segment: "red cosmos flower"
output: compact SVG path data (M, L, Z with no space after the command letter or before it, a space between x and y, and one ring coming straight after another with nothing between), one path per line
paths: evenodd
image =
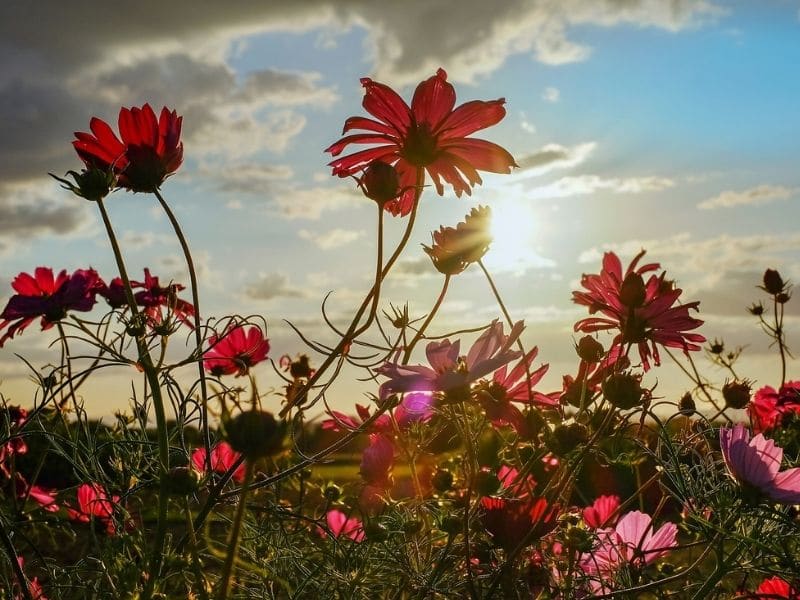
M211 336L209 340L209 349L205 352L204 369L215 376L235 374L237 377L246 375L251 367L266 359L270 346L261 329L257 326L253 326L248 329L240 325L230 328L220 336Z
M586 525L595 529L615 526L618 517L618 511L621 501L620 497L616 495L600 495L591 506L584 508L582 512L584 521Z
M800 600L800 592L783 579L778 576L763 580L755 592L758 597L771 598L775 599L784 598L788 600Z
M697 309L699 302L695 302L674 306L683 291L665 279L665 272L658 276L652 273L645 282L644 275L661 267L658 263L652 263L636 268L644 253L643 249L633 260L623 276L621 262L614 252L605 252L601 274L583 275L581 284L588 292L573 292L573 302L587 306L591 315L600 311L605 317L592 317L578 321L573 330L590 333L601 330L618 329L619 333L613 341L613 345L628 346L637 345L644 370L649 370L651 355L656 366L660 365L660 356L656 344L682 349L686 354L690 350L701 350L698 344L706 341L703 335L686 332L700 326L704 322L689 316L689 309Z
M491 142L466 137L479 130L495 125L505 116L504 99L489 101L471 101L454 108L456 99L455 91L442 68L436 74L418 85L410 106L390 87L367 78L360 79L366 93L362 105L376 120L363 117L351 117L346 120L343 131L362 130L369 132L345 136L325 150L336 157L350 144L380 144L376 147L359 151L332 161L333 174L342 177L350 176L365 169L372 161L377 160L394 165L398 173L401 196L385 204L385 209L394 215L406 216L411 210L415 193L417 169L425 168L441 196L444 192L442 180L451 185L459 198L464 191L471 196L471 186L482 183L478 170L507 174L516 164L513 158L505 149Z
M213 447L211 451L211 467L214 472L221 474L225 474L242 455L232 449L228 442L222 441ZM192 465L201 473L205 472L206 454L206 449L202 447L194 450L191 457ZM232 477L235 482L240 484L244 481L245 473L245 465L243 462L233 473Z
M524 541L531 544L550 531L555 527L558 508L554 506L550 506L544 497L535 497L528 499L481 497L481 504L482 513L481 521L495 543L507 551L511 551Z
M8 326L8 330L0 339L0 347L17 333L22 331L38 317L41 317L42 330L46 330L65 317L69 310L88 312L96 302L96 295L104 285L97 272L92 269L78 269L70 276L64 269L54 278L52 269L45 267L37 267L33 275L21 272L12 282L12 287L17 293L11 298L0 316L0 332Z
M183 144L180 140L182 117L164 107L158 119L148 103L141 107L121 108L118 122L121 141L106 122L96 117L91 118L90 125L92 133L75 132L76 140L72 142L75 150L89 169L96 168L106 171L113 170L117 177L117 185L135 192L152 192L159 188L166 177L173 173L180 167L183 157Z
M116 531L113 519L114 509L119 502L119 496L109 496L104 487L98 483L84 484L78 486L77 493L78 509L68 508L67 512L70 519L80 522L90 522L93 518L104 524L109 535L114 535Z
M766 386L756 391L747 409L753 424L753 429L756 433L769 430L780 425L784 416L792 413L800 415L800 380L787 382L776 391L772 386Z
M190 318L194 316L194 305L177 297L177 293L186 287L180 284L171 284L165 287L160 286L158 277L151 276L149 269L144 268L145 282L131 282L132 288L144 288L133 295L137 305L143 308L143 312L155 323L161 323L163 319L161 308L165 307L181 322L191 328L195 327Z

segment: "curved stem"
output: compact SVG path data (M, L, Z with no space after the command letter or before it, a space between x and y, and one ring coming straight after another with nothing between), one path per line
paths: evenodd
M19 563L18 556L12 542L5 529L4 523L0 520L0 540L7 555L13 571L18 582L21 592L21 596L26 600L33 600L29 587L22 568Z
M166 536L166 521L168 504L167 473L169 469L169 445L165 409L158 378L158 371L155 367L149 352L144 331L136 336L138 354L138 361L144 372L151 391L156 419L160 470L160 489L157 527L147 574L148 575L142 596L142 600L149 600L152 595L155 583L160 571ZM134 323L140 322L140 316L122 254L108 214L101 198L97 202L122 281L125 295Z
M72 359L66 335L61 321L56 323L61 341L64 356L63 357L67 372L67 378L69 390L69 396L63 397L59 403L59 408L63 410L64 406L71 397L76 407L76 415L77 413L77 399L75 395L75 388L73 382L73 378L71 360Z
M207 386L203 364L203 354L202 350L203 336L200 327L201 318L200 313L198 285L194 263L187 241L176 217L157 188L154 193L170 222L181 246L187 265L190 281L192 301L194 309L195 336L197 360L201 397L201 425L206 453L206 469L211 470L210 453L211 442L208 418L208 399Z
M293 401L282 408L278 416L283 417L294 407L302 405L306 400L308 393L319 380L324 373L342 353L349 343L351 343L363 315L373 297L380 288L380 282L386 277L404 249L410 237L416 219L417 211L424 181L424 169L418 167L414 201L407 225L403 235L393 253L381 270L380 275L362 302L349 327L335 348L328 354L314 374L303 387L298 390Z
M435 303L424 322L418 330L416 334L406 348L403 357L403 364L407 364L410 359L411 354L415 346L422 337L425 331L438 311L443 301L446 294L451 276L448 273L445 277L440 293Z
M253 478L254 470L254 461L250 460L245 462L245 477L241 490L238 504L231 531L231 536L228 544L229 548L224 565L222 574L220 590L218 596L219 600L227 600L229 595L231 582L235 563L239 547L241 527L246 505L246 496Z

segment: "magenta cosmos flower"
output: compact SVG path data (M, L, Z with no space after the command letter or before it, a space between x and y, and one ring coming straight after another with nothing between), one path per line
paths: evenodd
M345 177L361 172L375 159L394 166L398 175L400 194L398 198L385 204L385 209L394 215L406 215L411 211L417 184L416 171L425 168L440 196L444 191L442 180L451 186L459 198L463 192L470 196L472 186L482 183L478 170L508 174L516 164L513 158L505 149L491 142L466 137L477 131L495 125L505 116L504 99L466 102L455 109L456 93L442 68L436 74L418 85L410 106L390 87L367 78L360 79L365 91L362 107L377 120L356 116L346 119L343 134L355 129L368 132L344 136L325 150L336 157L350 144L379 145L336 159L330 163L334 175Z
M111 127L103 120L93 116L90 122L91 133L75 132L76 140L72 142L75 150L89 169L94 168L114 172L119 186L135 192L152 192L159 188L165 178L176 171L183 162L183 144L180 140L182 117L164 107L158 118L148 103L141 107L121 108L118 121L120 138L116 136Z
M669 521L654 531L650 515L637 511L631 511L621 517L614 528L598 530L598 540L594 550L581 555L579 562L581 568L590 578L590 585L595 592L607 592L614 574L625 564L642 567L665 555L672 547L676 546L677 526Z
M601 313L603 317L592 317L577 321L573 330L590 333L602 330L619 329L613 344L630 347L637 345L644 371L649 370L651 356L656 366L661 365L657 344L682 349L686 354L690 350L699 350L706 337L689 331L698 327L704 322L689 316L690 309L697 310L699 302L675 305L683 291L665 279L664 271L658 276L651 273L645 282L644 275L660 268L659 263L651 263L639 267L638 262L645 255L643 249L632 261L623 275L621 262L618 256L612 252L605 252L602 271L598 274L582 275L581 284L587 291L573 291L573 302L589 307L590 314Z
M119 503L120 497L115 495L109 495L105 488L100 483L85 483L80 485L77 490L78 509L67 508L67 512L70 519L80 522L89 522L94 518L104 525L108 535L115 535L116 529L113 518L115 508Z
M755 592L758 597L777 599L800 600L800 592L785 580L778 576L766 579L758 587Z
M761 433L750 439L750 432L740 423L733 428L720 428L720 445L724 462L731 477L742 485L756 488L775 501L785 504L800 504L800 467L779 471L783 457L783 449L775 445L774 440L766 439Z
M345 537L357 542L362 542L366 537L362 521L356 517L348 517L343 511L336 509L331 509L326 514L326 522L329 533L335 538Z
M46 330L65 317L70 310L88 312L96 303L96 294L105 286L95 270L91 269L78 269L71 276L63 269L55 278L52 269L45 267L37 267L32 275L21 272L12 282L12 287L17 293L11 298L0 316L0 331L9 328L0 339L0 347L17 333L22 331L37 318L41 317L42 330Z
M614 495L601 495L594 501L592 505L583 509L582 513L584 521L588 527L595 529L613 526L617 522L618 512L621 502L620 496Z
M431 342L426 348L426 353L430 366L422 365L403 365L396 362L387 362L375 371L389 379L381 385L380 397L384 398L393 393L420 392L452 392L456 394L468 393L469 384L491 373L510 362L520 357L522 353L511 349L524 329L524 322L518 321L507 336L503 332L503 324L496 320L477 339L466 356L460 356L460 340L451 343L449 339L438 342Z
M270 346L261 329L257 326L252 326L248 328L239 325L229 329L220 336L212 336L209 340L209 349L205 352L204 364L205 370L215 376L235 374L237 377L246 375L251 367L266 359Z

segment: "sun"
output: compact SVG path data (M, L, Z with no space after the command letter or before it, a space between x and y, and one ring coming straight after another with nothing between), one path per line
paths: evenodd
M491 230L493 241L483 261L487 268L497 270L520 270L530 265L531 259L537 257L533 250L532 245L536 235L536 220L534 211L531 206L518 201L507 200L503 202L497 203L492 206Z

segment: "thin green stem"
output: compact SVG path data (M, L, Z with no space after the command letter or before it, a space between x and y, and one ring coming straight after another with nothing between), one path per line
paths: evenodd
M138 355L138 361L142 368L150 388L156 420L160 471L160 485L157 527L150 559L145 586L141 600L149 600L152 596L155 583L160 571L166 536L166 523L168 503L167 476L169 468L169 445L165 409L158 377L158 371L154 365L147 344L144 330L136 336ZM112 249L122 281L125 295L132 321L137 324L141 323L140 316L120 247L103 200L99 199L97 203Z
M353 340L359 324L373 297L380 288L380 283L388 274L407 244L414 226L424 181L424 168L417 168L417 180L412 208L406 228L402 237L394 251L383 267L378 278L362 302L349 327L334 349L330 351L313 375L303 387L298 390L292 403L285 405L278 415L283 418L294 406L300 406L304 404L309 392L316 384L322 376ZM374 315L367 318L371 321Z
M246 496L253 478L254 470L254 461L245 461L245 478L240 493L238 505L232 526L230 539L228 544L229 548L223 568L219 594L218 595L218 600L227 600L229 594L235 563L238 553L241 529L246 505Z
M421 326L404 351L403 360L403 364L407 364L409 361L412 353L415 346L422 337L438 311L446 295L450 281L451 275L447 274L445 277L440 293L426 319Z
M192 300L194 311L194 329L198 370L201 398L201 425L206 453L206 468L210 470L211 444L210 431L208 419L208 396L203 359L203 337L200 325L201 318L199 300L199 292L195 266L186 238L176 217L157 188L154 193L170 222L181 246L186 261L189 274Z
M199 558L197 541L194 526L193 528L191 508L189 502L188 496L184 496L184 507L186 515L187 529L187 533L189 537L189 546L198 586L197 587L201 600L208 600L208 595L206 589L205 578L202 572L202 567Z
M18 582L22 596L27 600L33 600L23 571L19 563L18 556L12 542L5 529L4 523L0 519L0 540L7 555Z

